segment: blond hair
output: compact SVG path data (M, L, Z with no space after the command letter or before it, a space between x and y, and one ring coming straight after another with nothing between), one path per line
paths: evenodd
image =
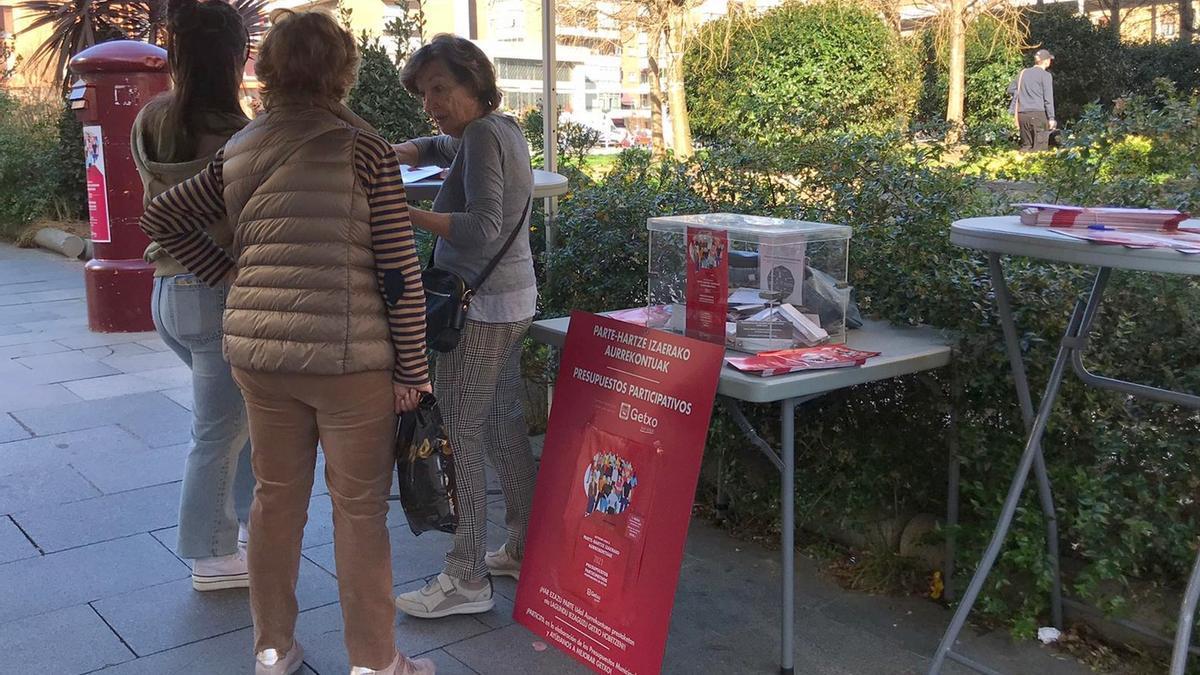
M344 29L327 12L278 9L270 14L271 27L264 39L255 63L255 72L260 84L262 97L267 108L282 101L297 101L314 103L342 101L354 86L360 61L360 55L352 35Z

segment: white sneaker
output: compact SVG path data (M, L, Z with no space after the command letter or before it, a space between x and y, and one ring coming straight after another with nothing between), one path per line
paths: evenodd
M350 675L436 675L436 666L430 659L420 659L412 660L397 653L391 664L386 668L379 670L373 670L368 668L356 666L351 668Z
M506 549L506 545L502 545L496 552L488 552L485 556L485 563L492 575L507 576L519 580L520 576L521 560L514 557L509 554Z
M237 553L225 556L195 559L193 562L192 583L195 591L209 591L238 588L249 588L249 582L246 557L240 549Z
M255 675L291 675L300 669L303 663L304 653L303 649L299 643L294 641L293 646L286 655L281 657L276 649L266 649L256 654Z
M244 554L248 544L249 531L248 533L248 524L239 522L237 544L240 551Z
M438 618L459 614L476 614L490 611L494 606L493 590L490 578L477 589L469 588L465 582L456 579L444 573L440 573L430 580L424 588L399 595L395 600L396 607L408 615L420 618Z

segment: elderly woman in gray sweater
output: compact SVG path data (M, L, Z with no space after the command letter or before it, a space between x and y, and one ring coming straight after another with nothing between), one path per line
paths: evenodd
M495 112L500 100L494 69L486 55L469 40L443 33L412 55L401 76L405 87L421 100L443 135L411 140L394 147L403 164L450 166L431 211L410 208L412 224L437 236L433 264L474 281L516 230L520 232L472 300L459 345L436 359L434 382L456 458L459 522L443 572L421 589L397 596L397 607L409 615L425 618L486 612L493 608L492 573L518 578L536 473L522 410L520 364L523 338L536 311L537 291L528 231L532 176L528 145L515 121ZM489 451L501 480L506 506L507 541L497 552L486 552L486 490L484 470L484 448Z

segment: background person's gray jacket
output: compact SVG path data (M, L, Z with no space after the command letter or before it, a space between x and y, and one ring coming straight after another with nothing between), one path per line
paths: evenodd
M1011 99L1009 113L1026 112L1039 112L1044 111L1050 120L1055 120L1053 84L1053 76L1046 70L1036 67L1031 67L1023 70L1010 86L1008 90Z

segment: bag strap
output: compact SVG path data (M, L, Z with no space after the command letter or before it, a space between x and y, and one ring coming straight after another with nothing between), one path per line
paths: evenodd
M473 295L475 290L482 286L511 247L522 230L526 229L526 223L531 212L532 194L527 201L522 217L499 252L490 260L485 268L468 290L469 295ZM430 252L427 268L435 267L435 256L437 245L440 237L435 236Z
M531 211L532 193L527 201L523 214L516 227L507 240L499 252L493 257L472 286L472 291L479 289L484 284L501 260L511 247L522 230L526 229L526 221Z
M1016 89L1014 93L1013 105L1014 111L1014 120L1019 128L1019 101L1021 93L1021 85L1024 73L1026 72L1026 69L1022 69L1019 74Z

